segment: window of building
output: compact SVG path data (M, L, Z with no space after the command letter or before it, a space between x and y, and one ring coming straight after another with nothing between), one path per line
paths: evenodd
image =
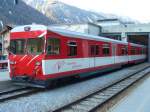
M109 55L110 53L110 48L109 44L103 44L103 50L102 48L103 55Z
M75 42L68 42L68 46L69 48L68 52L68 56L77 56L77 43Z
M60 53L60 39L56 38L49 38L47 41L47 54L52 55L59 55Z

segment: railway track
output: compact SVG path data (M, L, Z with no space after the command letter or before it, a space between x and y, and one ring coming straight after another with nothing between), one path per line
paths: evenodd
M53 111L57 112L58 111L66 111L77 112L75 111L82 112L86 112L95 110L97 108L119 93L132 84L137 80L138 80L146 74L150 72L150 65L146 65L142 64L143 65L138 66L138 70L129 74L125 79L123 79L113 82L110 86L106 85L108 86L100 89L102 90L98 90L92 94L88 95L85 97L81 99L79 99L72 103L68 105L68 104L62 107L53 109ZM8 90L0 92L0 103L2 103L9 100L18 98L26 96L31 95L38 92L42 91L44 90L32 88L26 87L19 87L17 88L11 89L11 88ZM132 67L128 69L137 69L137 66L136 67ZM47 90L44 92L48 92ZM128 81L125 81L126 80Z
M8 100L14 99L20 97L21 97L34 93L38 91L38 89L27 87L16 87L18 88L14 88L3 91L0 92L0 103L5 101Z
M149 73L150 73L150 67L148 66L144 68L143 68L140 70L133 73L127 77L123 79L119 80L116 82L112 84L111 85L104 88L95 92L80 99L76 100L76 101L69 104L65 105L62 107L55 109L54 112L92 112L96 110L96 109L101 107L104 103L106 103L113 98L115 98L115 96L119 94L126 89L132 85L145 76Z

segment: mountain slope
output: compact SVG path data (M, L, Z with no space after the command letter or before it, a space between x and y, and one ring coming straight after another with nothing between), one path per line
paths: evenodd
M98 19L102 19L106 18L97 13L92 12L77 8L78 7L71 6L61 2L50 0L24 0L27 4L33 7L38 10L44 14L49 18L53 20L58 23L83 23L96 21Z
M78 23L93 22L100 19L117 18L124 23L137 23L139 22L128 17L116 16L118 15L111 14L107 14L100 12L94 12L88 11L72 6L66 4L55 0L24 0L27 4L43 13L45 15L49 18L53 20L58 23Z
M1 21L5 24L16 24L14 25L29 24L36 23L48 25L49 24L56 23L52 20L51 20L40 12L31 7L27 5L23 1L19 0L17 5L14 4L14 0L1 0L0 3L0 21ZM1 24L0 26L1 28Z
M5 24L13 24L17 25L30 24L34 23L47 25L54 24L59 24L64 23L66 24L71 23L73 24L78 23L82 23L93 22L100 19L103 19L111 17L110 15L102 13L97 13L77 8L73 6L68 5L61 2L56 1L52 0L18 0L18 2L15 6L14 1L15 0L1 0L0 3L0 30L1 28L1 21Z

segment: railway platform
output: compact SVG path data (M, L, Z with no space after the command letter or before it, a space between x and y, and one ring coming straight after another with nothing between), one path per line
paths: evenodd
M9 74L7 69L0 69L0 81L5 81L10 80Z
M148 77L134 88L134 89L129 92L127 96L126 96L122 99L116 104L111 108L107 111L110 112L150 112L150 102L149 104L150 100L150 86L149 88L150 82L150 75L149 73L149 77Z

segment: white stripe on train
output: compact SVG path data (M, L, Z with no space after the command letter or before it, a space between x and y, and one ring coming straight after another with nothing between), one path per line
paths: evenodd
M101 57L97 57L93 58L95 57L87 58L79 58L63 59L46 60L42 60L42 64L43 74L45 75L49 74L53 74L57 73L70 71L74 70L78 70L83 69L96 67L101 66L112 64L122 63L130 61L134 61L142 59L145 59L146 57L146 55L134 55L132 56L117 56Z

